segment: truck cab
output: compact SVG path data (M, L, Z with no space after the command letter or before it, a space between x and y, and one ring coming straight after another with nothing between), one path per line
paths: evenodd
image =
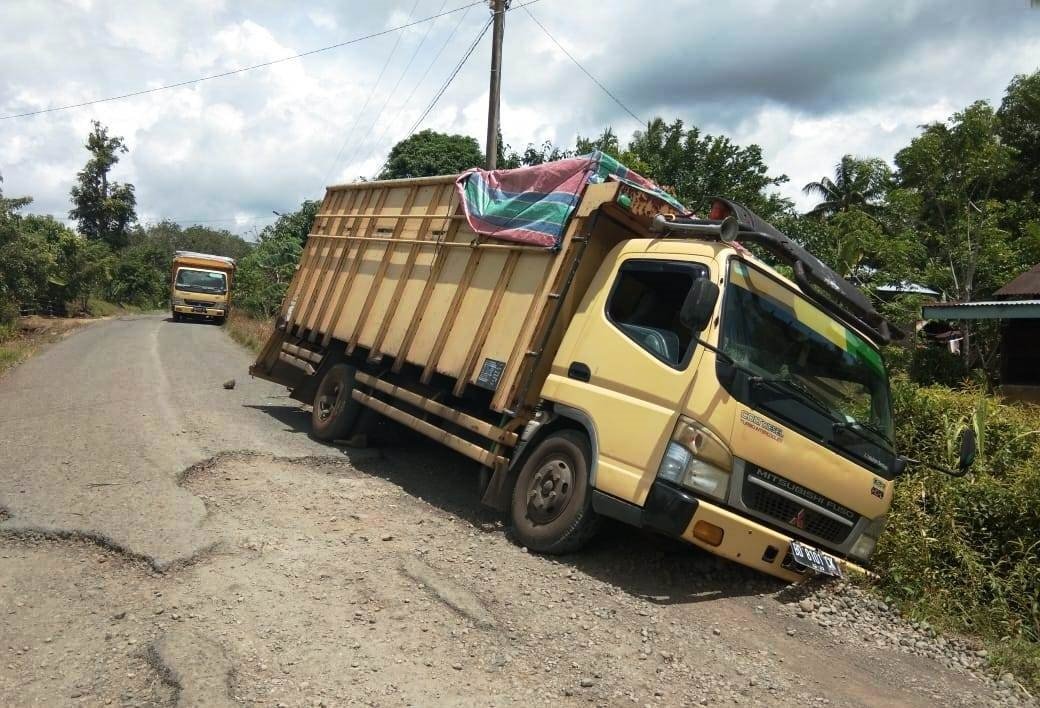
M193 318L214 320L223 323L229 311L235 264L234 259L222 256L184 251L177 251L174 257L171 276L171 313L174 320L179 321Z
M542 392L547 409L585 420L595 440L590 474L594 509L686 540L722 556L793 581L806 570L789 556L790 541L799 539L828 553L841 567L867 563L891 502L895 454L888 381L881 353L868 335L828 314L793 283L740 247L713 241L632 239L619 244L604 262L563 339ZM688 294L698 279L716 284L720 294L698 332L682 316Z

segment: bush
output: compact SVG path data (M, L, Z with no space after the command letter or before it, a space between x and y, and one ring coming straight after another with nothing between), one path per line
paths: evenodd
M0 327L9 327L14 323L19 314L19 306L13 301L0 295Z
M950 629L977 634L1001 644L995 660L1011 666L1034 686L1040 685L1040 408L1004 404L978 390L954 391L939 387L919 387L905 381L892 382L899 450L907 455L949 468L955 464L957 436L963 425L975 425L979 438L979 456L971 475L957 479L919 467L897 482L893 510L874 559L883 591L905 603L914 612Z

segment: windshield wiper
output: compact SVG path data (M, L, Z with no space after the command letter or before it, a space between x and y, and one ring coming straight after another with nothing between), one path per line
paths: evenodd
M750 378L750 384L763 383L793 391L802 395L817 408L837 423L844 422L839 420L830 405L802 383L794 379L786 377L770 377L758 375Z
M833 427L835 431L846 431L851 432L863 439L867 439L871 437L878 441L882 442L886 448L891 448L892 444L887 434L883 431L870 423L859 421L840 421L834 423ZM868 433L871 435L864 435Z

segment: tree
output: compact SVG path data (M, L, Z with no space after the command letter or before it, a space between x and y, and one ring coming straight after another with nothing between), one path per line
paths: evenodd
M856 209L867 212L874 212L884 200L891 178L891 171L885 162L879 159L859 159L847 153L836 166L834 179L824 176L818 181L808 183L802 189L806 195L819 197L823 200L807 213L811 216L827 216Z
M93 121L93 127L85 145L91 156L83 169L77 175L77 183L71 188L70 193L74 207L69 213L70 218L77 220L80 232L88 238L102 241L114 248L122 248L128 243L128 227L136 221L134 185L109 181L109 173L119 160L119 154L129 152L122 137L108 135L108 129L97 121Z
M303 247L321 202L307 200L297 211L281 215L279 219L260 233L258 245L239 263L237 275L236 303L255 316L269 318L276 312L282 301L303 252Z
M578 134L576 140L576 153L580 155L584 155L592 152L598 150L620 160L622 153L617 135L612 128L608 126L597 138L585 138Z
M168 301L172 255L163 243L155 240L146 239L138 241L115 253L111 269L111 277L107 284L105 296L109 301L145 307L157 307Z
M476 139L468 136L439 133L431 130L424 130L399 142L392 148L385 168L378 177L382 179L394 179L441 175L456 174L472 167L478 167L484 164L485 157Z
M321 200L305 200L296 211L284 214L280 214L278 220L273 224L266 227L261 233L261 241L265 234L281 236L294 239L302 245L305 243L310 232L315 218L321 206Z
M768 221L793 208L791 202L771 190L789 180L785 175L769 176L759 145L737 146L724 136L702 135L697 127L686 129L681 119L667 125L661 118L654 118L643 131L636 131L628 148L620 157L623 163L667 188L672 188L679 200L699 213L707 213L712 196L725 196L744 204Z
M1003 143L1017 151L1015 166L1002 186L1002 192L1005 197L1017 199L1040 197L1040 122L1040 70L1030 75L1019 75L1014 77L1008 87L997 114L998 122L998 133Z
M0 190L0 325L17 314L19 304L34 302L45 294L54 264L54 255L48 244L39 234L26 232L23 226L24 218L17 212L32 201L30 197L4 198Z
M175 251L185 250L218 255L239 259L245 257L252 249L252 244L241 237L223 229L214 229L200 225L194 225L183 228L177 223L165 220L143 228L139 227L131 233L130 243L135 244L150 241L160 245L169 255L171 259Z
M1013 165L1015 150L1003 143L998 133L999 123L995 112L986 101L979 101L952 116L948 122L925 125L921 134L895 156L900 187L913 193L916 214L912 214L919 238L927 251L927 271L930 282L940 287L955 300L972 301L980 293L988 295L1025 268L1017 262L1010 232L1000 226L1007 207L997 199L996 189L1006 178ZM962 350L966 367L971 368L979 358L984 366L995 361L995 347L983 339L981 352L973 351L971 335L975 325L965 322L965 345Z
M508 169L539 165L544 163L573 157L573 152L555 145L547 140L540 145L529 143L522 153L512 150L510 146L506 146L506 152L504 159L499 161L498 169Z

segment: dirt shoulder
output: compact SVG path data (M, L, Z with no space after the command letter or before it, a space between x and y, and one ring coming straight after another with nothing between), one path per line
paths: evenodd
M0 580L0 704L193 705L704 705L731 703L770 705L1006 705L1019 699L982 682L965 667L948 669L928 659L868 641L858 631L833 632L799 609L803 599L767 578L661 538L614 526L586 553L555 559L530 554L510 541L499 522L478 508L470 468L448 452L421 446L356 453L352 463L337 457L289 459L253 454L227 454L189 470L180 484L206 506L202 528L214 544L190 562L158 574L146 563L88 540L21 533L0 538L0 559L6 570Z
M44 346L64 338L81 327L96 321L96 319L76 318L53 318L34 316L18 318L10 329L0 332L0 378L12 368L27 359Z
M510 540L498 517L481 510L473 464L435 444L390 434L383 449L347 450L319 444L307 436L309 416L282 389L244 374L251 358L213 325L174 322L164 315L109 319L53 345L0 382L0 705L379 705L879 705L1030 705L1017 687L980 676L977 649L907 623L854 589L795 589L668 539L613 525L585 552L558 559L530 554Z

